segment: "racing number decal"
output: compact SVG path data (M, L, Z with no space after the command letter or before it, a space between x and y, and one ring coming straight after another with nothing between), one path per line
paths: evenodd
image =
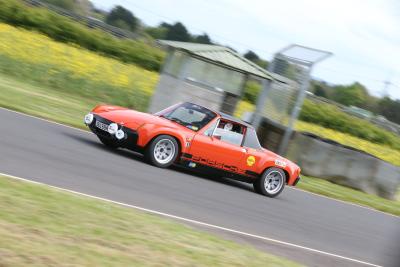
M254 156L249 156L247 159L247 165L249 166L253 166L254 165L256 160Z

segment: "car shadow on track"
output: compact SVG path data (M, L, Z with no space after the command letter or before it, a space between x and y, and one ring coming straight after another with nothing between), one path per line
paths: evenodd
M99 141L94 140L85 136L73 134L66 132L61 133L69 138L70 138L103 151L107 151L119 156L139 161L146 164L147 163L143 160L143 156L142 154L125 149L115 149L109 148L104 145ZM245 190L253 192L254 191L252 185L227 178L213 176L190 169L184 167L179 165L174 165L169 169L182 173L199 178L231 186Z
M178 172L184 173L188 175L207 180L235 187L240 188L244 190L253 192L254 191L252 185L247 183L242 182L227 178L223 177L214 176L194 170L186 168L182 166L178 165L175 165L170 168Z
M93 147L99 150L106 151L108 151L116 155L124 157L130 159L134 159L143 161L143 156L139 153L131 151L124 149L113 149L106 146L102 144L99 140L95 140L82 136L69 133L65 132L61 133L70 138L85 144ZM96 139L98 138L94 136Z

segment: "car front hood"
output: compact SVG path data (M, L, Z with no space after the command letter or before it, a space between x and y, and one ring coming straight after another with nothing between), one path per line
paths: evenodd
M132 110L125 109L123 110L115 110L103 112L98 113L98 115L104 118L119 124L135 130L139 127L144 124L154 124L163 126L171 128L183 128L189 130L185 127L177 124L161 117L150 114Z

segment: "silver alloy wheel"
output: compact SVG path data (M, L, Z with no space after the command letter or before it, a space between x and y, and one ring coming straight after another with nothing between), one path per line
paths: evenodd
M161 164L166 164L170 162L174 157L175 153L175 147L174 143L171 140L167 139L161 139L155 144L153 154L154 152L154 157L157 162Z
M281 173L277 171L271 171L265 178L264 183L264 187L266 191L270 194L274 194L279 191L282 187L285 179Z

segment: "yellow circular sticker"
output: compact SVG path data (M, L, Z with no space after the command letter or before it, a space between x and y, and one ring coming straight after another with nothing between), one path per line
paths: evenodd
M254 165L254 164L256 160L254 156L249 156L247 159L247 165L250 166Z

